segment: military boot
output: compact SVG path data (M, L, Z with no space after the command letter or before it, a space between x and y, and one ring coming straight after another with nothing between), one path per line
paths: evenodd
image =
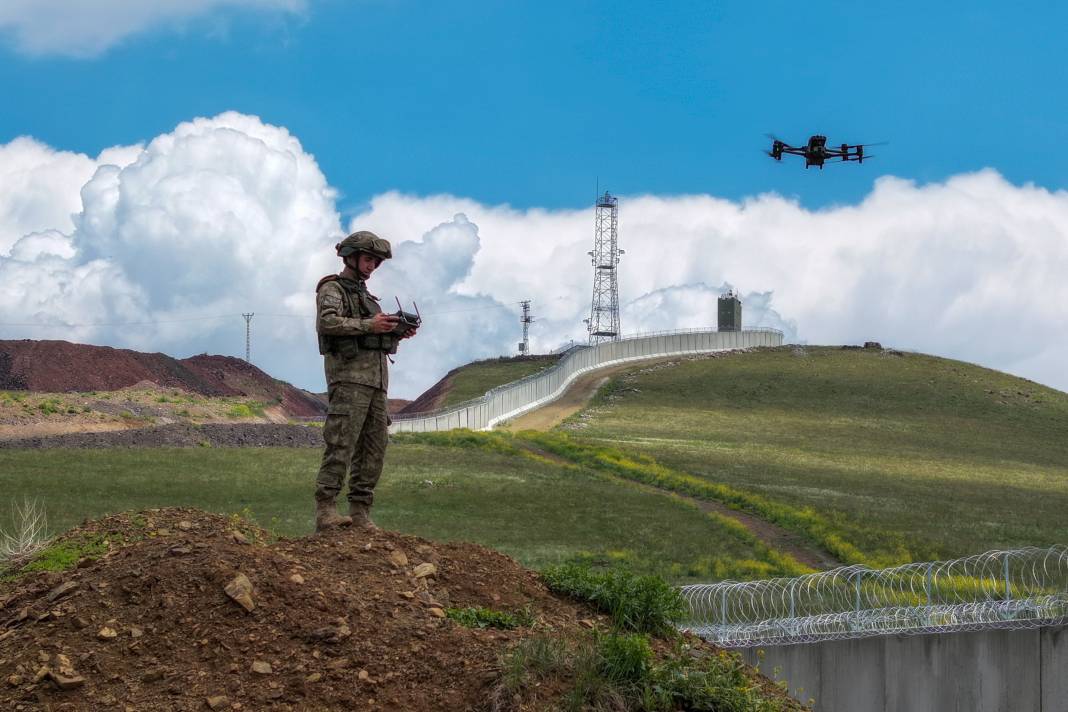
M335 501L331 500L316 500L316 532L319 533L333 529L350 526L353 522L351 517L339 515L336 508Z
M351 502L349 511L350 515L350 519L354 527L370 530L377 530L378 528L371 519L369 514L371 506L367 504L356 502Z

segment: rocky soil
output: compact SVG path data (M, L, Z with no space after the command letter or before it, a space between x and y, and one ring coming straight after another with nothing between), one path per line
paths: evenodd
M16 710L384 709L417 711L483 709L498 678L498 658L512 642L531 632L466 629L443 617L445 607L483 606L505 611L530 610L542 630L577 631L603 623L596 615L549 593L535 575L499 553L472 544L442 544L390 532L344 533L267 543L266 533L239 521L194 510L170 509L111 516L66 534L66 542L109 540L107 552L96 561L84 560L71 572L28 575L0 586L0 707Z
M210 423L197 425L184 423L117 431L65 433L67 434L5 439L0 438L0 449L27 448L32 449L55 448L165 447L323 447L322 428L288 424L238 424Z

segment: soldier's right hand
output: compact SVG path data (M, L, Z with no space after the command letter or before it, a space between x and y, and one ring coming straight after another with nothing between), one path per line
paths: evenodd
M392 331L396 326L399 320L396 316L383 313L378 313L373 316L371 320L371 331L377 334L386 333Z

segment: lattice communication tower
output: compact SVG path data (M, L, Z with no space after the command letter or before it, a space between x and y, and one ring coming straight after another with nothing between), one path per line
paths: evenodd
M521 355L527 355L529 352L529 341L528 337L529 331L529 326L535 319L530 313L531 300L523 300L519 303L522 308L522 315L520 320L523 328L523 339L518 345L518 349Z
M243 313L242 315L246 322L246 358L245 356L246 363L250 363L250 326L251 320L255 313Z
M620 257L625 251L618 249L618 199L607 191L596 200L594 249L589 252L594 270L594 282L590 318L586 321L591 344L620 339L620 331L617 268Z

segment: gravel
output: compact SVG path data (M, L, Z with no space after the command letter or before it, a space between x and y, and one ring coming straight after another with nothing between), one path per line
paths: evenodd
M172 424L163 426L130 430L93 433L76 433L4 440L0 440L0 449L93 448L210 447L323 447L321 428L291 424Z

